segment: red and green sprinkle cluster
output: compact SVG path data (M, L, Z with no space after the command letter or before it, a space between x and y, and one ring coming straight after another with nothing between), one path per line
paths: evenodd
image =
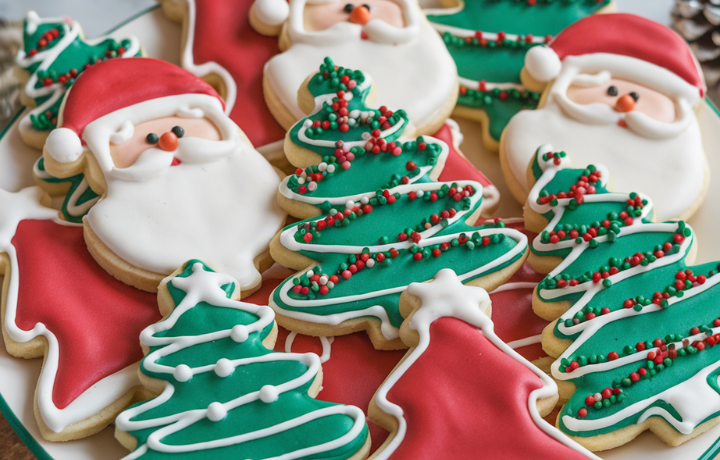
M670 241L662 245L658 245L650 251L644 253L638 252L621 260L620 258L614 257L610 258L607 266L603 266L593 273L589 271L576 278L571 278L570 274L559 274L554 277L546 277L539 285L539 289L556 289L575 286L582 283L591 281L596 284L602 282L604 287L610 287L612 283L609 277L625 270L638 266L646 266L667 255L679 252L680 246L691 233L690 229L686 227L684 221L679 221L677 230ZM598 243L594 239L590 241L590 248L597 247ZM613 233L608 233L608 237Z
M408 249L399 249L392 248L386 251L371 253L369 248L364 248L360 254L351 254L346 261L340 264L333 274L326 274L321 266L317 266L305 273L293 279L293 293L306 299L314 299L318 294L327 295L339 282L350 279L360 271L377 267L390 267L395 259L402 255L411 257L415 261L440 257L443 253L463 246L470 250L485 246L502 243L505 237L501 232L487 236L481 236L478 231L471 234L462 233L448 242L422 247L416 244ZM310 223L302 223L298 225L298 232L299 238L308 242L312 241L313 237L305 238L319 228L326 229L327 225L340 226L346 225L341 222L348 222L339 211L329 224L328 218ZM497 218L486 223L486 227L505 228L504 223Z

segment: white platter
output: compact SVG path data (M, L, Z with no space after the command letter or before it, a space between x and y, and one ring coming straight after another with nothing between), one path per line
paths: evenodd
M128 453L113 439L113 426L87 439L65 443L50 443L41 438L32 410L34 392L42 360L23 360L10 357L0 345L0 409L13 427L38 458L61 460L119 459ZM117 38L133 35L139 38L148 55L175 63L179 63L181 30L179 25L166 19L158 8L154 8L139 15L115 29L111 35ZM644 460L709 459L709 449L715 449L720 437L720 425L709 432L677 448L670 449L648 431L629 444L600 454L605 460ZM28 147L21 140L16 128L21 114L0 136L0 187L13 192L33 184L31 172L33 163L41 153ZM461 147L466 156L495 183L503 196L498 212L501 217L522 216L522 207L513 200L503 181L498 156L484 151L479 126L469 121L458 120L465 139ZM696 231L700 241L698 263L720 259L720 241L714 240L720 219L720 207L715 197L720 196L720 179L711 182L708 198L690 222ZM704 144L714 178L720 178L720 115L707 103L702 106L699 115Z

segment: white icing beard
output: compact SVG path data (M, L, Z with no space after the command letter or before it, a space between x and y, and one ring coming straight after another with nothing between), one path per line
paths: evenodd
M523 111L512 118L506 129L505 153L513 174L523 188L527 190L526 169L536 150L541 144L552 144L555 151L565 151L572 156L575 167L601 163L609 167L613 175L613 189L625 192L641 192L650 196L656 204L656 220L662 221L678 216L695 202L703 187L703 176L705 161L699 126L695 116L683 114L678 122L666 125L671 132L682 126L674 137L661 138L654 136L639 135L633 130L641 130L647 116L633 118L626 117L628 128L618 127L613 108L594 110L598 104L582 105L559 102L553 93L543 108L535 111ZM567 114L568 108L582 108L580 113ZM593 116L596 122L584 117L583 115Z
M314 33L301 32L287 51L272 58L265 66L265 71L273 90L297 120L306 116L297 105L297 92L308 75L315 73L325 57L330 57L336 65L368 73L375 80L379 92L377 100L392 110L404 109L413 123L418 126L425 125L450 98L457 76L456 67L439 35L424 20L418 25L402 29L395 28L380 20L372 20L363 28L371 39L361 40L359 24L339 23L325 31ZM395 45L376 40L391 31L399 35L411 34L413 38Z
M174 153L152 148L143 153L133 167L116 169L106 175L108 192L88 213L87 220L93 231L111 251L134 266L160 274L169 274L189 259L201 259L237 279L242 290L257 285L261 278L254 266L254 259L266 250L271 239L283 223L284 215L279 209L274 198L280 180L274 170L260 154L239 140L213 141L197 138L187 137L179 140L178 148ZM174 156L183 161L180 165L170 166Z

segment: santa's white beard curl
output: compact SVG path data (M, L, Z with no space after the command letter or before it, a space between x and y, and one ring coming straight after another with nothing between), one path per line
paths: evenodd
M274 170L260 154L239 140L214 141L188 137L179 140L176 152L166 152L156 148L145 151L134 165L123 169L116 169L106 175L108 194L89 211L87 221L93 231L109 250L132 265L155 273L169 274L190 259L196 258L237 279L242 290L256 286L261 278L254 265L254 259L267 250L270 240L283 223L284 215L277 206L274 196L280 180ZM182 163L171 167L174 156Z
M573 159L573 167L582 168L590 164L603 164L609 169L612 190L626 192L641 192L650 196L655 204L656 220L666 220L680 215L693 205L703 191L705 159L698 122L694 114L681 113L678 122L666 124L655 121L649 122L649 117L639 113L624 117L628 127L620 127L616 122L623 118L609 106L601 108L599 104L580 105L566 99L558 102L562 98L550 97L543 109L521 112L512 118L505 131L505 154L511 171L521 187L527 192L528 188L526 173L528 164L537 148L543 144L551 144L556 151L566 151ZM594 123L588 118L582 122L578 112L570 116L565 111L579 108L583 114L594 117ZM662 124L667 130L668 136L655 135Z
M378 92L377 101L392 110L404 109L413 123L419 126L427 124L450 99L457 80L456 67L441 38L424 20L411 28L396 28L380 20L372 20L363 29L356 24L339 23L322 32L303 32L288 50L272 58L266 65L264 71L272 89L296 120L301 119L307 115L298 107L297 96L299 88L307 76L317 72L325 57L330 57L336 65L355 70L360 70L371 76L377 85ZM391 44L377 38L390 31L399 36L408 35L406 40ZM366 30L370 39L363 40L360 36L360 30Z

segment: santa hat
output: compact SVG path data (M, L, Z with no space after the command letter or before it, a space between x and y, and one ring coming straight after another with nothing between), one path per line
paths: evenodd
M83 152L83 141L100 145L104 143L107 148L98 149L107 153L106 158L97 158L106 171L112 164L109 154L108 142L120 143L123 139L132 135L133 124L166 116L204 116L207 112L224 113L224 102L212 86L189 72L175 65L154 58L117 58L94 65L81 74L67 93L60 116L60 127L51 132L46 142L46 150L55 160L64 163L76 161ZM95 146L88 145L94 151Z
M599 14L586 17L569 26L557 35L548 46L537 46L530 49L525 57L525 68L533 79L542 82L547 82L557 77L561 72L566 57L584 56L583 65L594 67L605 65L619 68L626 77L634 77L640 81L646 81L656 73L671 75L677 78L662 77L662 81L657 77L653 78L663 90L671 86L677 93L688 94L693 91L695 100L704 94L705 86L701 71L689 47L676 33L664 26L639 16L628 14ZM593 61L592 55L598 56L597 60Z

